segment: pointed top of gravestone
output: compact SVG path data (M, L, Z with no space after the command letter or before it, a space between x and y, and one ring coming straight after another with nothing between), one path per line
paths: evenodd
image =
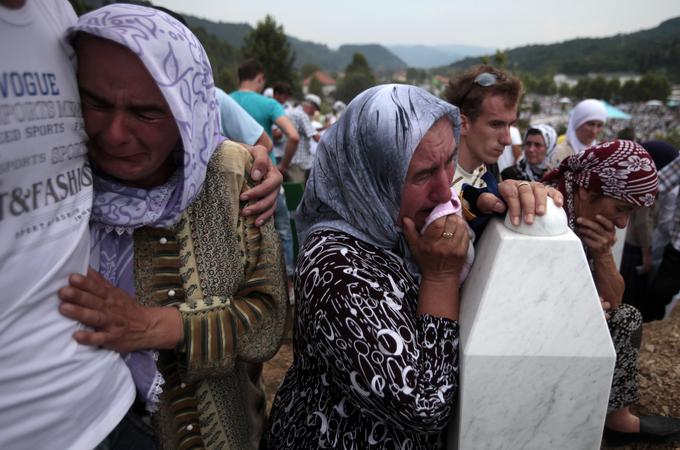
M566 214L562 207L556 207L552 199L548 196L546 204L547 213L542 216L535 216L534 224L528 225L523 221L517 226L512 225L508 214L503 224L509 229L518 233L531 236L557 236L566 233L568 229L568 224Z

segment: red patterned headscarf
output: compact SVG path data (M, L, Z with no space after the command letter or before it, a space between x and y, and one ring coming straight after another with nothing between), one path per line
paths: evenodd
M558 188L565 198L566 212L571 226L574 219L574 196L579 186L591 192L614 198L639 207L648 207L653 205L658 188L657 170L651 157L643 147L633 141L616 140L603 143L589 148L579 154L571 156L563 160L559 167L545 175L542 181Z

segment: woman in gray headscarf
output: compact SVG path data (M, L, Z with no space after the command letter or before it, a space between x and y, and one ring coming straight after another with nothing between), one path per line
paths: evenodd
M457 108L414 86L386 85L366 90L350 104L340 120L323 137L298 215L304 245L300 250L295 287L298 309L295 323L294 360L274 400L268 438L271 449L338 448L435 448L440 446L440 433L446 425L454 403L458 372L458 307L459 273L465 261L470 238L462 217L452 214L436 221L419 234L435 205L451 201L451 189L460 120Z
M540 125L530 126L524 136L523 149L523 154L516 164L507 168L501 172L501 177L505 180L509 179L531 181L540 181L545 174L553 168L548 164L556 145L557 137L556 131L551 126L544 124L538 124Z

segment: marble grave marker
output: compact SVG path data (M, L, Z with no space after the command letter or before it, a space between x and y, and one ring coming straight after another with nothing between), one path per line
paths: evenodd
M488 225L476 248L476 260L461 292L460 379L457 412L449 428L447 444L449 449L472 450L495 449L599 449L615 360L614 349L580 240L568 227L565 214L549 202L548 213L531 226L513 226L495 219Z

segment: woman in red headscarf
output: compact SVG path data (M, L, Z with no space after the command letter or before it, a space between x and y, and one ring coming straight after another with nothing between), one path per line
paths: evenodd
M649 154L637 142L618 140L587 148L584 152L566 158L559 167L545 176L543 181L557 187L564 196L569 227L581 238L605 314L617 356L605 425L605 437L610 444L620 445L638 441L668 441L680 438L680 420L672 417L655 416L637 417L631 413L629 406L638 400L638 351L642 335L642 318L639 311L630 305L621 303L624 289L624 281L618 270L611 250L615 240L615 228L625 228L630 214L637 208L651 206L654 202L658 184L656 168Z

